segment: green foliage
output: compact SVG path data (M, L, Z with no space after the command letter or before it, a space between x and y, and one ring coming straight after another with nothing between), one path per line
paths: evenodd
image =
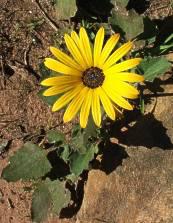
M57 153L57 154L66 164L69 160L69 157L71 153L71 149L69 145L67 144L63 144L62 146L58 148Z
M60 182L59 180L51 181L48 179L47 179L39 185L33 194L32 205L32 217L33 221L37 222L41 222L46 219L49 210L50 212L51 210L58 215L62 209L63 208L67 206L70 201L71 198L70 193L69 191L65 189L65 187L64 183Z
M173 34L172 34L168 36L165 41L156 47L155 47L150 51L148 51L152 53L151 54L155 55L159 55L167 53L169 50L173 50Z
M41 222L45 220L46 218L51 205L51 198L47 185L45 183L41 183L35 191L34 190L32 201L31 214L32 212L32 220L35 222Z
M9 143L9 141L4 139L5 140L0 140L0 154L4 152L6 149Z
M140 96L140 103L139 104L141 113L144 114L145 110L145 105L144 98Z
M33 19L30 21L31 22L27 24L27 27L31 33L34 29L35 30L39 27L44 23L44 19L43 18L39 19L41 18L37 19Z
M55 130L51 130L47 132L47 138L49 143L56 143L61 144L65 141L65 137L63 133L59 131Z
M85 153L87 150L87 148L90 148L92 144L92 139L97 137L97 127L95 125L93 120L91 116L89 117L89 121L86 129L81 129L79 125L74 126L72 133L72 135L71 146L76 150L81 153Z
M25 144L24 145L20 150L16 152L14 156L10 158L10 162L8 166L4 169L2 173L2 177L8 181L16 181L22 179L22 180L26 180L37 179L43 176L50 171L51 167L51 166L46 156L44 151L37 146L29 142Z
M123 13L122 13L118 11L113 10L112 15L112 17L110 17L109 21L114 31L119 32L120 32L123 37L124 35L126 39L131 39L136 37L141 33L142 33L144 29L143 18L137 14L134 10L130 10L129 12Z
M67 207L71 199L71 195L69 191L65 188L65 183L58 180L52 181L48 180L45 182L47 186L51 197L52 203L52 208L53 212L59 215L61 209Z
M71 180L77 180L77 178L83 171L88 169L90 161L94 158L94 154L98 152L98 148L94 142L97 137L97 132L92 119L91 118L87 129L80 129L78 125L73 131L71 142L68 144L66 143L64 135L60 132L55 130L51 130L47 132L46 138L50 144L50 148L52 148L57 151L57 156L61 159L68 165L69 165ZM50 163L47 158L47 155L44 150L41 149L37 146L29 142L28 142L10 158L10 164L3 170L2 177L8 181L27 180L35 180L40 178L44 176L49 173L52 168ZM36 190L36 195L40 196L40 199L46 200L47 204L50 200L46 197L42 197L46 190L45 185L41 185L40 189ZM43 216L48 207L45 206L45 210L40 215ZM39 199L35 198L37 200L33 202L41 202ZM38 216L35 218L39 219L42 218ZM67 179L69 180L70 178L68 175Z
M73 174L77 176L78 176L84 171L82 170L87 170L89 167L89 162L94 159L94 154L98 152L98 147L93 145L83 154L80 154L82 153L76 151L76 152L73 153L70 157L70 169Z
M143 17L140 16L133 10L126 11L126 7L129 1L127 0L111 0L111 2L113 5L112 14L108 20L110 24L115 32L119 32L123 38L124 37L126 39L132 39L136 37L143 32L144 28L144 26Z
M138 68L140 72L141 73L142 73L147 81L152 81L157 77L165 73L171 66L171 64L163 57L153 58L147 57L149 58L145 58L141 63Z
M72 137L71 143L70 143L74 151L75 151L75 150L80 152L81 153L85 153L86 151L86 142L84 137L83 130L79 128L81 127L78 125L77 125L73 128Z
M77 10L76 1L77 0L56 0L55 5L57 16L58 19L61 20L65 20L65 19L67 20L74 16Z
M130 0L111 0L111 2L114 6L114 8L125 9L125 8L127 5L129 1Z

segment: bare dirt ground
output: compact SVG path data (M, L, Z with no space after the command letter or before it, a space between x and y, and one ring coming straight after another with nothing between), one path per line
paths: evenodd
M34 0L0 0L1 4L0 15L0 143L6 140L8 144L6 151L0 151L0 174L8 162L9 157L27 140L38 141L38 137L42 132L51 128L58 128L68 135L72 124L64 125L62 122L62 113L56 113L53 114L46 104L39 98L37 94L40 88L39 83L40 78L39 69L39 65L49 53L48 48L55 40L55 32L50 25L44 20L41 12ZM27 223L31 222L30 205L31 207L31 191L25 190L28 185L21 182L13 183L8 183L0 178L0 223ZM55 13L51 4L51 0L40 1L53 19L55 17ZM167 1L159 1L163 6L161 9L164 17L169 15L170 11L168 5L164 5ZM56 222L73 222L73 220L58 220L58 218L51 217L47 222L51 223ZM153 17L157 17L155 7L149 11L153 13Z
M51 128L57 128L68 134L71 125L64 125L62 122L62 117L61 113L52 113L48 106L39 98L37 94L40 89L39 82L40 77L39 70L39 65L49 53L48 47L54 42L54 31L49 24L44 21L42 14L34 1L24 1L20 0L14 1L1 1L0 18L1 27L0 32L0 96L0 143L4 142L4 140L8 141L8 151L1 151L0 162L0 173L7 164L9 156L10 156L27 140L37 141L40 133ZM23 190L26 185L21 182L12 183L8 183L0 178L0 223L26 223L31 222L31 215L30 211L31 201L31 192ZM49 13L54 17L54 12L49 1L42 2ZM50 222L56 222L58 221L52 220Z

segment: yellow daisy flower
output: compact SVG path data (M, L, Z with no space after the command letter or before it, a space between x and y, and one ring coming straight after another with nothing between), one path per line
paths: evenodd
M142 58L129 59L122 62L117 62L132 48L133 43L129 41L113 52L112 52L120 37L119 34L114 34L109 38L103 47L104 39L104 27L100 28L96 35L93 49L91 48L89 39L85 29L82 27L80 30L79 35L72 30L71 35L65 34L64 38L68 49L72 57L71 57L54 47L50 47L50 50L57 60L50 58L46 58L44 63L47 68L62 74L57 76L46 79L41 82L41 85L51 87L44 91L43 96L50 96L63 94L54 104L51 111L56 111L62 108L66 105L69 104L64 114L63 118L64 122L71 121L80 110L80 124L82 128L86 127L88 120L89 114L91 111L94 122L97 126L101 126L101 103L109 118L115 121L117 107L120 107L124 109L133 110L132 105L124 98L131 99L137 98L139 93L137 89L128 83L139 82L144 80L143 76L134 73L130 73L126 70L133 68L139 64Z

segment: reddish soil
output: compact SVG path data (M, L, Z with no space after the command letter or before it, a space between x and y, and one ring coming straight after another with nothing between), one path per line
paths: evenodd
M13 1L4 0L1 4L0 23L1 23L0 38L0 50L1 54L0 59L0 137L0 143L7 139L9 143L8 151L2 151L0 158L0 174L5 166L8 164L9 157L27 140L37 141L40 134L43 130L45 131L51 128L56 128L62 131L68 135L72 124L64 125L62 122L62 113L52 113L49 107L39 98L37 94L40 89L39 82L40 77L39 70L39 65L49 53L48 47L55 41L54 37L55 31L43 20L43 16L36 4L35 1L25 1L21 0ZM31 203L31 197L32 191L25 191L26 184L21 182L9 183L4 180L0 179L0 223L27 223L31 222L31 215L30 211ZM54 16L53 8L48 0L42 3L49 13L50 15ZM66 221L59 221L52 217L46 222L68 222Z

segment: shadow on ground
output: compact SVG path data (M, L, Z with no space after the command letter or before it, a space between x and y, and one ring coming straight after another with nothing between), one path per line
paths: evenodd
M122 165L122 161L128 157L128 155L124 148L116 144L114 144L110 142L108 142L104 149L103 154L103 155L100 165L101 163L100 169L106 173L106 174L110 174L113 171L119 166Z
M134 146L143 146L147 148L158 147L165 150L166 149L172 149L173 145L170 139L167 134L167 130L160 121L157 120L152 113L149 113L149 114L142 116L138 118L134 125L129 125L127 122L125 131L116 131L122 126L115 126L113 132L112 130L112 135L113 137L117 137L120 144L122 144L133 147ZM116 135L118 132L118 136Z
M92 19L104 22L108 21L108 17L111 15L111 11L114 6L111 2L110 0L101 0L103 1L97 0L92 0L88 1L76 0L77 5L78 9L78 10L75 17L79 19L83 19L92 20Z

